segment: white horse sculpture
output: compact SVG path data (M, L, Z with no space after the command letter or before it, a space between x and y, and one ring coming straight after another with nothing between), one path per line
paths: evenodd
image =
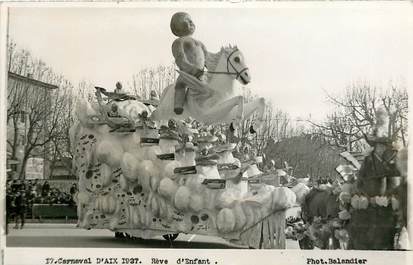
M180 115L176 115L173 110L174 94L174 90L175 84L166 87L160 100L160 104L150 117L154 120L163 121L171 119L182 120L191 117L207 125L219 123L226 123L240 121L250 116L258 109L258 118L253 127L260 127L264 116L265 104L264 98L259 98L244 104L244 99L239 90L234 87L234 81L238 80L241 84L245 85L250 82L250 74L248 68L245 64L243 55L237 47L229 47L223 47L217 54L209 53L206 59L206 65L208 69L206 82L202 83L193 77L181 72L187 80L190 88L188 89L184 106L184 112Z

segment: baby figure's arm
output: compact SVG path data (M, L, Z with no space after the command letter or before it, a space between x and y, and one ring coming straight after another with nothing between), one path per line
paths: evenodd
M188 60L184 50L184 40L180 38L174 41L172 45L172 52L176 63L180 69L181 70L190 74L196 77L198 77L202 75L203 74L203 70L198 68L194 65Z

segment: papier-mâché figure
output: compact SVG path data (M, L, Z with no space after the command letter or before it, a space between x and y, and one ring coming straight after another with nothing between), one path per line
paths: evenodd
M122 87L123 89L121 82L118 81L115 86L116 86L115 91L114 89L114 93L121 94L123 94L124 93Z
M204 73L205 61L207 54L207 50L203 43L193 38L192 35L195 30L195 26L190 16L184 12L177 12L172 17L170 25L173 34L178 37L172 44L172 52L176 63L180 70L185 72L201 80ZM176 82L174 104L174 112L179 115L182 114L185 101L186 90L188 86L182 77L180 75Z

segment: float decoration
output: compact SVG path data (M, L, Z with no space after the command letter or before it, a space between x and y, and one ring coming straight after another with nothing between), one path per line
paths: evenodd
M285 209L297 203L295 193L287 188L276 188L260 183L255 184L253 189L247 179L262 175L256 166L256 161L243 166L239 160L233 157L234 144L225 144L218 142L216 136L206 133L192 139L181 134L173 120L159 130L150 118L151 111L149 107L140 101L129 98L104 104L101 97L102 89L97 89L97 95L100 99L96 105L80 101L77 113L79 121L71 130L71 136L75 145L74 163L76 172L79 177L79 227L89 229L110 229L117 232L126 232L139 237L147 238L157 235L180 233L202 234L219 236L229 241L258 248L285 248L284 227ZM91 122L94 117L101 117L112 107L117 110L117 116L128 122L118 127L114 126L109 116L100 119L101 123Z

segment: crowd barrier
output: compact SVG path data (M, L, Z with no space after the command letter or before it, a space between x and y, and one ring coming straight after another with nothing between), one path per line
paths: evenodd
M39 218L37 219L48 218L60 218L73 219L77 219L77 208L75 205L71 206L67 204L33 204L31 214L32 212L32 218L34 219Z

